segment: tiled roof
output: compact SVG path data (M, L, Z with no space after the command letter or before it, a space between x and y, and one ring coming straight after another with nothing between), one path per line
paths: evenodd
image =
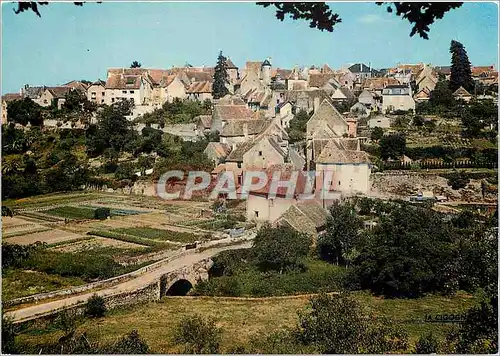
M108 76L105 87L107 89L139 89L141 85L141 75L133 74L135 75L129 74L117 74L108 72Z
M226 159L226 161L233 162L242 162L243 160L243 155L251 149L258 141L255 139L241 143L230 153Z
M304 81L305 82L297 82L293 83L292 88L292 90L305 90L306 88L306 84L308 84Z
M253 111L249 109L246 105L215 105L214 110L222 121L237 120L243 120L252 118L253 114Z
M259 61L247 61L246 64L246 71L249 72L259 73L263 62Z
M292 72L292 70L288 69L275 68L271 69L271 77L275 77L279 75L279 76L281 79L285 79L289 77Z
M325 63L321 69L322 73L325 74L334 73L332 69L326 64Z
M188 70L186 70L185 73L190 80L196 82L202 82L204 81L213 82L213 73L206 71L208 72L203 72Z
M227 156L231 151L231 147L228 145L223 143L217 142L209 142L205 150L206 151L212 151L218 159L219 158L223 158Z
M334 79L334 74L332 73L328 73L324 74L310 74L309 77L309 86L311 87L315 87L320 88L326 85L333 77Z
M85 92L89 86L81 81L73 80L63 85L63 86L68 87L69 87Z
M229 57L226 60L226 67L229 69L237 69L237 68L234 63L233 63Z
M6 93L8 94L4 94L1 99L3 100L1 101L8 102L6 103L13 101L22 99L22 95L19 93Z
M47 90L52 94L54 98L64 98L66 94L72 90L74 89L70 87L66 87L62 86L63 87L47 87Z
M241 98L229 95L227 95L218 100L218 105L245 105L245 103Z
M101 86L105 86L106 82L100 79L98 79L98 80L92 83L91 85Z
M437 73L447 75L451 73L451 66L435 66L434 69Z
M374 71L374 69L372 67L370 70L370 67L362 63L357 63L352 65L347 69L353 73L369 73Z
M23 88L23 92L25 97L27 97L31 99L38 99L42 94L45 89L45 87L43 86L39 86L35 87L27 87Z
M201 82L196 82L192 83L188 90L185 92L190 93L212 93L212 83L208 81L203 81Z
M334 141L330 141L325 147L317 159L315 163L332 164L339 164L370 163L369 156L366 152L362 151L354 150L347 150L339 148L339 145Z
M382 89L389 85L398 85L399 81L398 80L394 78L389 77L387 78L370 78L366 79L363 85L363 88L365 88L373 90Z
M263 130L266 125L266 121L260 120L250 119L252 120L232 120L227 122L224 126L219 136L225 137L245 136L245 128L246 127L248 135L255 135L259 134Z
M317 235L317 230L326 225L328 215L328 211L321 206L318 201L314 200L302 201L292 206L279 218L278 223L285 222L297 231L309 234L313 236Z
M195 120L198 124L199 126L200 124L206 129L210 129L211 127L212 116L210 115L200 115L194 118Z
M298 174L294 192L294 196L304 193L306 191L307 177L303 171L297 171L293 164L289 163L285 163L283 164L278 164L272 165L265 170L268 177L267 184L260 189L251 191L251 193L262 194L267 194L270 192L273 181L274 172L280 172L280 181L285 182L289 182L293 172L298 172ZM276 191L276 196L285 196L287 193L287 188L284 186L279 186Z
M344 118L329 100L324 99L320 104L319 108L316 110L307 123L317 120L326 122L332 131L334 131L333 128L337 126L339 122L347 125Z
M494 66L492 65L490 66L475 66L471 68L472 74L474 76L479 76L484 73L488 73L494 71Z

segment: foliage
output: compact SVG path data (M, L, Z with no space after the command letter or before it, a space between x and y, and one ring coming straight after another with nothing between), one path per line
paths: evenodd
M372 141L379 141L384 135L384 130L380 127L375 127L371 132L370 137Z
M43 125L42 107L29 98L27 97L21 100L15 100L8 103L7 108L7 121L10 123L16 123L25 126L29 123L34 126L39 126Z
M86 315L94 318L103 317L107 311L107 308L104 300L103 297L99 296L95 293L93 296L89 298L86 304L85 311Z
M358 210L359 215L370 215L375 202L374 200L366 197L362 197L362 198L358 200L356 204L359 211Z
M317 352L329 354L358 353L387 353L407 349L407 336L405 332L391 325L390 321L378 321L365 315L358 302L346 294L332 295L321 294L311 299L309 311L299 314L298 338L304 345L313 345Z
M74 309L67 309L69 310L64 310L58 313L54 321L54 326L58 329L64 332L64 336L72 335L76 330L79 324L80 320L79 316Z
M416 353L419 354L434 354L438 352L439 345L437 339L431 332L420 337L416 344Z
M452 40L450 46L450 53L452 54L451 63L450 88L453 92L461 86L468 91L471 91L474 87L474 82L472 78L471 65L464 47L459 41Z
M133 61L130 66L130 68L140 68L142 67L141 63L140 63L137 61Z
M21 353L16 342L16 337L17 331L15 325L10 318L2 317L1 334L1 349L3 354L14 354Z
M174 98L172 102L166 101L161 108L157 109L150 113L146 113L134 121L146 124L159 124L160 126L167 124L171 124L194 123L196 117L200 115L207 115L211 114L211 105L210 101L200 102L186 99L182 100L178 98Z
M380 139L380 154L382 159L386 160L390 158L394 159L398 159L405 154L406 150L406 137L402 134L392 134L384 136Z
M308 120L310 119L310 115L304 110L300 110L289 123L290 126L286 129L289 136L289 143L293 143L305 140L306 129Z
M353 204L345 203L347 204L334 204L330 209L330 214L327 219L326 226L326 233L322 235L318 238L317 249L321 258L329 262L334 262L343 265L347 263L354 248L358 243L359 235L359 230L363 227L362 222L356 214Z
M18 267L23 265L33 254L40 250L44 246L40 243L38 243L27 245L19 245L15 244L3 243L2 246L2 268Z
M115 343L112 346L108 352L115 354L146 354L150 353L149 347L145 340L142 339L137 330L134 329L129 333L125 335Z
M96 208L94 211L94 219L103 220L110 216L110 210L109 208L101 207L100 208Z
M453 190L457 190L463 188L464 188L469 184L470 178L469 178L462 172L461 172L454 170L453 172L448 175L448 179L447 183Z
M198 354L202 353L207 354L214 354L219 352L222 330L216 326L215 320L209 318L205 319L200 315L185 316L179 323L176 328L174 338L175 343L184 346L184 353Z
M220 52L217 59L217 63L214 69L214 76L212 94L214 99L219 99L223 97L229 93L227 86L229 83L227 69L227 58L223 56L222 51Z
M1 209L1 216L4 217L12 217L14 216L14 212L11 208L6 206L2 206Z
M292 270L302 267L304 257L308 254L311 242L311 238L307 234L300 233L291 228L282 226L275 228L265 226L260 229L255 237L252 249L255 255L256 264L265 271L270 270L278 271L281 273L285 270Z

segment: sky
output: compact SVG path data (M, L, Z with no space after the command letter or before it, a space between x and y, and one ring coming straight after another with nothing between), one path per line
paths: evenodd
M390 67L400 63L430 63L434 65L450 65L449 45L452 39L464 44L473 65L494 65L498 69L498 8L496 3L465 3L461 8L453 10L432 25L428 41L416 36L410 37L411 26L409 22L386 11L386 7L371 2L329 3L330 7L343 18L332 33L311 29L306 21L287 19L283 22L277 20L272 7L264 8L252 2L229 3L215 2L168 3L164 2L121 2L85 3L82 7L67 3L53 3L39 7L42 17L38 17L31 11L14 15L15 4L2 2L2 93L17 92L24 84L54 86L76 79L96 80L106 78L107 68L127 67L136 59L146 68L169 68L186 64L214 66L220 49L241 69L247 60L257 61L270 57L274 67L291 68L295 65L322 65L326 63L335 70L351 63L362 62L377 69Z

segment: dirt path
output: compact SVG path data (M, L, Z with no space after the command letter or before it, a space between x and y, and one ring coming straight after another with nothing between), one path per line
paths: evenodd
M252 242L246 242L241 244L211 248L199 253L183 256L168 263L163 266L148 273L143 274L138 277L105 289L90 293L69 297L65 299L48 302L5 313L6 317L11 317L14 322L20 322L30 320L42 316L51 314L54 311L84 303L87 300L94 294L101 296L110 296L128 292L132 292L152 284L165 274L214 256L222 251L236 249L247 248L251 247Z

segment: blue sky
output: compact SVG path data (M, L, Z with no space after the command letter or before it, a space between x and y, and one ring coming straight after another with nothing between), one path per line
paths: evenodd
M287 67L328 63L334 70L348 63L363 62L377 68L389 67L399 63L415 63L420 61L437 65L450 65L449 43L453 39L463 42L474 65L498 65L498 6L494 3L466 3L460 8L449 13L432 25L429 40L409 36L411 26L407 21L386 12L385 7L369 3L330 3L330 7L341 16L342 20L332 33L311 29L305 21L277 20L272 9L258 6L253 3L86 3L82 8L69 3L54 3L40 7L42 17L38 18L32 11L14 15L14 3L2 3L2 93L15 92L26 83L33 85L58 85L74 79L105 79L107 68L127 66L134 60L141 62L143 67L166 68L183 65L187 62L193 65L214 65L219 49L241 68L247 60L261 60L270 56L274 67Z

